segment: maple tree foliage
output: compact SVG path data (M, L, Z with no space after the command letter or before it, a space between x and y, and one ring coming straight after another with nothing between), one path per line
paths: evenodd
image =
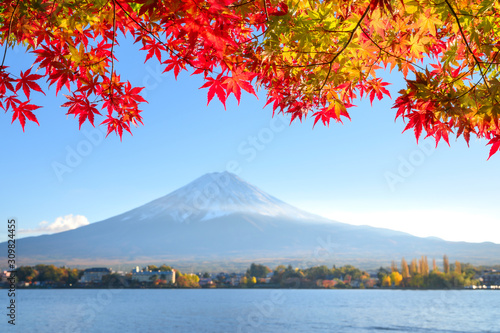
M357 99L365 97L371 100L391 97L384 79L378 76L384 69L400 71L405 76L406 86L395 99L396 117L406 121L405 131L412 129L418 141L422 134L435 139L437 145L441 139L449 144L450 133L469 142L471 135L488 140L490 157L500 149L499 102L500 2L492 0L445 0L437 2L429 0L287 0L133 0L9 0L0 3L0 43L5 50L0 67L0 106L24 127L27 119L38 123L34 111L40 107L31 103L32 94L44 93L39 83L45 81L67 97L67 114L78 118L80 127L86 120L93 125L96 117L105 118L100 123L119 135L142 122L140 104L146 102L140 95L142 89L122 80L114 67L117 36L124 36L141 45L146 61L157 59L164 67L164 71L173 71L176 77L183 71L202 76L205 82L201 87L207 89L209 103L216 96L224 105L231 94L240 102L242 90L255 95L255 88L262 88L267 94L267 103L272 105L273 113L291 114L292 121L311 115L315 124L320 121L325 125L349 117L349 110ZM36 57L35 63L16 73L12 73L5 58L9 48L21 45Z

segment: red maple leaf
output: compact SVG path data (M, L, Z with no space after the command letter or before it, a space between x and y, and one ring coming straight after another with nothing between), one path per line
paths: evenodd
M160 63L161 61L161 51L166 51L166 49L162 42L158 42L156 39L150 38L146 39L143 39L144 46L139 50L148 50L148 53L144 62L145 64L154 54Z
M17 100L17 95L12 95L5 98L5 108L2 104L2 109L3 107L6 112L10 107L15 108L16 108L18 104L21 104L21 102L18 98Z
M166 60L163 64L168 64L163 73L167 72L173 69L174 71L175 79L177 79L179 72L180 74L181 69L185 69L185 65L184 61L180 58L175 56L170 57L172 58Z
M107 124L108 128L107 132L106 137L113 131L119 135L121 141L122 139L123 129L127 130L131 135L130 128L126 123L119 119L111 117L109 117L100 124Z
M337 122L342 123L341 116L343 116L351 120L350 116L346 110L346 108L354 106L353 104L347 103L342 104L338 103L332 103L327 107L323 108L319 111L313 114L315 118L313 128L320 119L324 125L329 126L330 120L333 119Z
M30 98L30 90L34 90L43 93L45 96L45 94L40 87L35 81L43 77L42 75L34 74L30 74L31 68L24 72L24 74L21 70L20 77L17 81L16 90L16 91L20 89L22 87L25 94L28 99Z
M21 103L17 105L18 106L13 105L13 112L12 123L17 119L18 119L22 127L24 133L25 122L26 124L26 118L31 121L35 122L39 125L38 121L36 117L32 112L32 111L37 109L41 107L31 104L29 104L29 100Z
M489 160L500 148L500 135L495 135L495 137L490 140L487 145L491 145L491 146L488 159L486 160Z
M366 89L368 94L369 91L370 93L369 97L371 105L375 96L375 94L380 101L383 97L383 93L387 95L391 98L390 92L385 88L384 87L391 84L386 82L382 82L382 78L379 78L369 81L369 85Z
M94 114L102 115L96 108L97 104L91 103L86 96L81 94L77 95L69 96L65 95L69 101L61 105L64 107L69 107L67 115L73 114L75 118L79 115L79 129L81 129L82 124L88 119L90 123L94 126Z
M207 82L202 86L199 89L204 88L210 87L207 96L208 101L207 104L208 105L216 93L218 95L217 96L224 106L225 110L227 108L226 107L225 103L227 98L226 94L227 84L223 82L223 80L224 82L226 77L221 74L219 74L216 79L211 78L213 77L208 77L205 79L209 82Z
M12 82L15 82L15 80L11 78L10 74L4 71L7 67L8 66L2 66L4 67L0 67L0 95L4 95L6 93L7 89L13 92L15 92L14 86L13 86Z
M240 72L236 71L238 72L233 72L231 77L226 77L223 83L227 84L227 89L226 87L228 97L232 93L234 94L237 100L239 106L241 95L241 88L257 97L257 96L250 82L256 74L252 74L244 72Z
M74 73L71 68L67 63L63 64L64 63L53 63L53 69L49 76L49 82L50 80L49 86L57 82L56 91L56 96L64 84L70 91L70 82L74 82Z
M128 105L132 105L136 106L138 104L136 103L144 102L148 103L147 102L140 94L139 96L140 92L145 88L143 87L134 87L133 89L129 81L127 81L127 82L124 86L124 92L122 96L122 99L124 103Z
M88 95L92 94L96 94L99 86L100 85L99 78L98 76L90 77L88 79L82 76L81 78L80 76L78 83L82 84L80 85L79 89L77 90Z

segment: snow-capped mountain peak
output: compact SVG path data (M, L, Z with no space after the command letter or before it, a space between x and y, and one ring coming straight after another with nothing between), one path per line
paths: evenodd
M318 217L298 209L266 193L229 172L216 172L206 174L165 196L129 212L134 214L134 218L143 219L159 215L168 215L176 221L183 221L187 218L205 221L234 213L248 213L269 216L284 216L296 219L318 219ZM125 215L124 219L131 218Z

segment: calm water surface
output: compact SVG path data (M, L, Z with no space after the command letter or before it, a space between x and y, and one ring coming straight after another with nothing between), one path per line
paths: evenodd
M453 333L500 332L500 291L410 291L388 290L190 290L22 290L18 291L16 327L7 324L6 309L8 300L6 290L0 290L0 304L3 311L0 332L55 332L59 333L98 332L170 332L181 333L270 332L303 333L330 332L420 332Z

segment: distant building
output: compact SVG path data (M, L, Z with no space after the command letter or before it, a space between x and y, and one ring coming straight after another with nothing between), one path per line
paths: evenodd
M84 271L83 275L80 280L81 283L101 282L103 276L108 275L112 273L111 269L107 268L89 268Z
M480 280L484 285L489 286L500 285L500 274L494 274L495 271L493 269L493 274L485 274L481 276Z
M174 284L176 280L175 279L175 270L173 269L170 271L160 271L140 270L139 267L135 267L137 268L132 272L132 279L134 279L140 282L151 282L153 277L156 276L157 279L166 280L167 283L171 283Z
M366 289L367 288L372 288L376 285L377 281L377 279L370 278L368 279L364 279L362 282Z
M350 286L354 288L359 288L362 282L360 281L362 280L355 279L357 280L353 280L350 282Z
M5 271L1 272L0 276L0 280L5 282L7 279L8 278L10 277L11 273L10 271Z
M232 277L228 279L227 282L230 286L239 286L240 282L240 279L236 277Z
M202 287L209 287L213 285L214 285L214 284L211 278L201 278L199 281L199 285Z

